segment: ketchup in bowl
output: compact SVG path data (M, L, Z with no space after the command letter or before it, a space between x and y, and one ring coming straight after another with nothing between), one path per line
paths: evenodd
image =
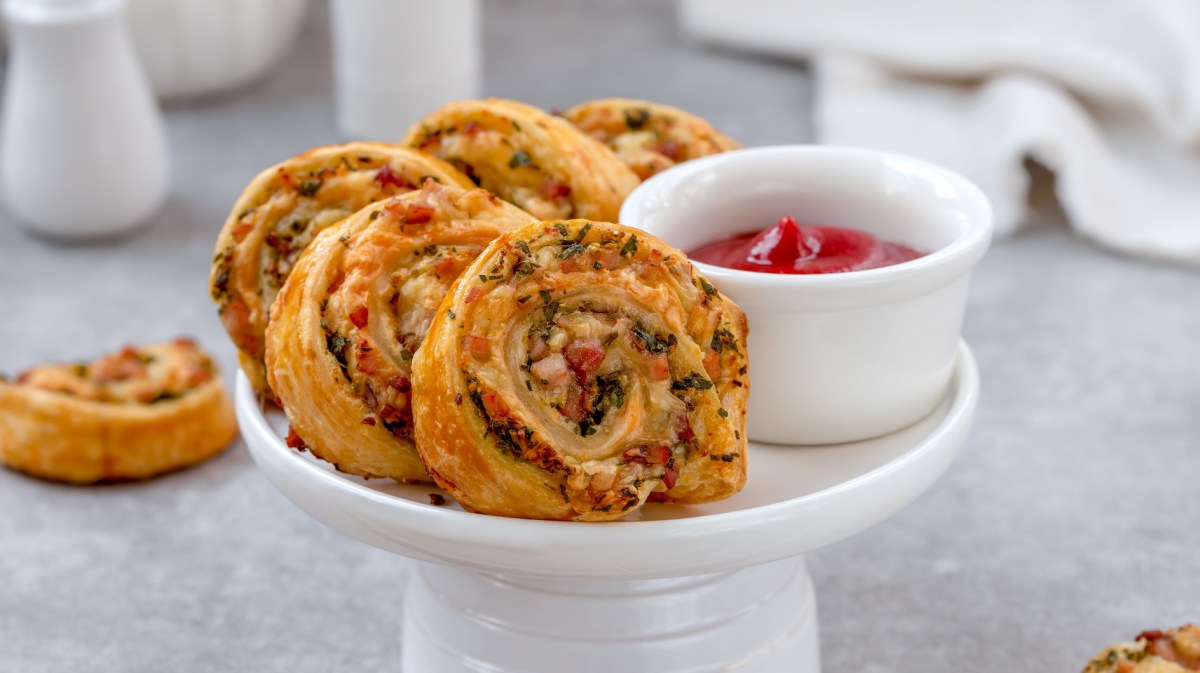
M820 274L864 270L894 265L921 257L926 254L900 244L881 240L864 231L834 226L800 226L791 216L783 216L777 224L763 231L753 231L710 242L688 251L688 256L695 261L731 269L778 274Z

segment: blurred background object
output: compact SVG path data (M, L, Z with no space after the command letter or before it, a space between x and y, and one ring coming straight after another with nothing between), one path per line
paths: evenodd
M137 51L154 91L161 99L170 101L187 100L227 92L252 82L274 66L295 40L309 4L308 0L130 0L129 21Z
M61 238L97 238L122 233L140 225L162 205L168 186L168 158L164 128L159 110L136 59L125 23L126 0L9 0L3 5L10 49L0 140L0 186L8 209L31 230Z
M337 129L345 138L398 142L412 123L446 103L481 96L481 57L482 43L479 0L331 0L331 12Z
M955 168L985 188L996 209L998 233L1011 232L1028 220L1029 159L1055 174L1057 196L1075 231L1106 246L1136 254L1200 264L1200 79L1200 4L1187 0L1081 2L1077 0L911 0L900 4L886 0L845 0L836 4L812 0L679 0L684 31L706 42L771 54L814 59L816 91L815 128L818 142L873 147L915 155Z

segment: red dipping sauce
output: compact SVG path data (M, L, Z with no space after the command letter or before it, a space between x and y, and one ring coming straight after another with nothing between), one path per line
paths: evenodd
M762 231L752 231L704 244L688 252L688 256L695 261L731 269L780 274L820 274L864 270L894 265L921 257L926 254L900 244L881 240L866 232L857 229L828 226L799 226L791 216L785 216L774 226Z

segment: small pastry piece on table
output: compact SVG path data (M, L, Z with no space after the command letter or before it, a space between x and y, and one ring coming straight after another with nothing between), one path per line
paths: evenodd
M82 484L98 482L143 479L196 464L222 451L238 434L234 411L211 358L187 338L174 342L127 348L89 363L37 366L23 373L14 382L0 381L0 460L9 467L44 479Z
M604 143L643 180L681 162L740 148L740 144L722 134L704 119L678 108L642 100L609 98L584 103L565 111L563 116L590 136Z
M525 518L595 521L616 519L637 509L649 499L697 504L727 497L742 489L746 474L745 408L748 391L745 316L697 273L684 254L644 232L612 224L573 220L527 225L495 241L467 269L441 307L412 366L417 449L434 479L470 511Z
M460 169L479 185L542 219L579 218L614 221L626 196L640 181L606 146L584 134L571 123L529 105L509 100L489 99L449 104L416 123L404 139L405 144L433 153Z
M263 171L247 187L234 206L217 241L210 276L210 294L219 311L222 322L239 351L239 361L250 382L260 394L268 393L263 362L263 338L270 306L297 259L318 232L374 202L417 189L426 178L462 188L473 187L467 177L436 157L401 146L368 142L358 142L312 149Z
M411 361L448 289L465 267L497 236L535 220L531 215L481 189L464 190L427 181L423 189L374 204L321 233L301 256L273 306L265 341L269 382L292 424L291 445L306 448L344 472L367 477L388 477L402 481L429 481L412 442Z
M1091 660L1083 673L1189 673L1200 670L1200 627L1189 624L1182 627L1166 631L1146 631L1139 635L1134 642L1119 644L1106 649Z

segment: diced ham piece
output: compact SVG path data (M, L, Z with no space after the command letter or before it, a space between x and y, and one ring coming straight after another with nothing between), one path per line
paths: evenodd
M542 184L539 191L542 198L552 201L569 196L571 192L570 186L556 180L548 178Z
M561 270L566 273L575 273L584 269L587 262L584 255L575 255L561 260Z
M599 367L605 357L605 351L599 338L593 337L578 338L568 344L565 350L566 361L571 370L575 375L577 383L581 386L585 386L587 382Z
M614 269L619 265L621 257L619 251L608 249L600 249L591 252L593 259L601 264L602 268L609 269Z
M678 441L688 441L696 437L695 433L686 414L680 414L676 419L673 429L673 433Z
M653 355L648 358L648 366L650 377L654 380L666 380L670 378L670 372L669 363L666 355Z
M540 380L551 386L558 386L566 382L570 379L571 372L565 359L561 354L552 354L532 364L530 368L531 373Z
M400 189L415 189L415 185L410 184L398 174L391 169L390 165L386 164L376 171L375 180L381 188L385 188L390 185Z
M433 264L433 269L436 275L442 278L453 277L458 275L458 262L456 258L447 256L440 259Z
M677 141L667 139L660 143L658 150L663 155L676 162L680 161L682 154L682 147Z
M465 299L466 303L471 303L480 297L483 293L483 288L477 285L472 288Z
M349 319L357 328L362 329L366 327L368 322L369 312L367 306L360 306L349 313Z
M580 388L574 386L565 404L558 407L558 411L567 418L577 423L581 422L586 416L588 412L586 396L586 391Z
M232 236L236 242L242 242L245 238L253 229L253 221L246 219L242 219L238 223L231 232Z
M500 418L510 416L510 409L501 396L496 391L488 390L482 394L481 398L486 412L491 418Z
M671 455L670 448L666 445L658 445L649 448L647 451L647 460L653 464L666 464L670 459Z
M464 337L464 344L467 350L474 356L478 358L484 358L488 356L490 352L490 348L487 337L474 334L469 334Z
M389 386L401 393L408 393L411 389L411 381L406 375L398 375L389 380Z
M404 224L420 224L429 222L432 218L434 212L434 208L428 204L418 203L413 203L408 205L404 219Z
M534 339L533 344L530 350L530 356L534 361L539 360L545 356L549 349L546 341L539 336Z
M665 486L668 490L672 489L676 485L679 475L678 467L673 464L667 466L666 470L663 477L663 481Z

